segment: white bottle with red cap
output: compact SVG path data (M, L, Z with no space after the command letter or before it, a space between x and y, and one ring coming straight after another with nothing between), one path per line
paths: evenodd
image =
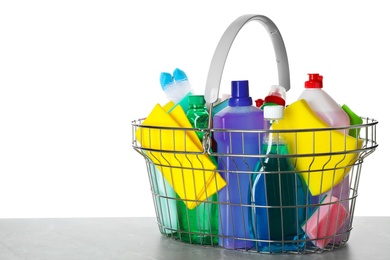
M305 89L301 94L298 99L305 99L311 108L316 114L319 117L331 127L344 127L350 125L350 120L348 115L329 94L325 92L322 88L323 87L322 76L318 74L309 74L309 80L305 82Z

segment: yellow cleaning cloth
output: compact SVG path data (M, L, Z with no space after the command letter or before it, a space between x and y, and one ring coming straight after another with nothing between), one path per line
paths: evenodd
M149 115L145 120L142 125L155 127L156 128L142 127L138 128L136 134L137 139L141 144L144 150L151 149L146 152L148 156L159 169L181 199L182 199L189 209L192 209L224 187L226 183L216 170L216 165L212 163L208 155L203 153L202 145L194 131L181 129L184 127L192 128L181 106L177 106L169 115L158 103Z
M296 170L301 173L303 178L308 186L312 195L315 196L326 192L343 180L356 160L358 155L354 150L361 148L363 141L359 139L349 136L346 129L347 136L337 130L329 130L319 131L306 131L302 132L294 131L279 134L285 138L289 147L290 154L307 155L300 157L296 157ZM272 124L272 129L278 130L295 129L322 128L329 128L329 126L316 115L304 99L297 101L286 107L284 114L284 119L278 121ZM327 155L317 155L320 153L328 153ZM329 153L339 153L330 155Z
M173 101L169 101L168 103L163 106L163 109L168 112L170 110L174 107L175 103Z

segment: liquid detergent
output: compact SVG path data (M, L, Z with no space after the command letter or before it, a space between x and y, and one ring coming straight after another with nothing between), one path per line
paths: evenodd
M218 245L218 215L217 194L214 194L205 201L193 209L188 209L184 202L178 197L177 204L180 232L174 236L181 241L193 244L212 245ZM209 115L205 107L205 100L203 95L192 95L188 97L189 101L189 109L187 113L187 117L193 128L207 128L208 126ZM201 141L203 138L204 132L197 131L197 136Z
M269 132L264 138L261 153L268 156L260 159L255 168L259 174L253 176L254 180L252 189L254 209L253 216L253 223L255 231L255 238L259 240L266 240L271 242L258 241L257 246L257 250L261 252L274 252L297 251L301 244L292 240L303 236L304 234L300 227L306 218L306 206L309 198L306 187L299 174L295 172L293 163L290 158L286 156L290 153L286 141L277 133ZM264 99L267 100L262 107L264 111L264 117L268 122L264 124L272 126L273 122L283 118L284 105L275 104L274 102L285 104L268 96Z
M188 101L188 97L194 92L185 72L177 68L173 71L173 76L169 73L163 71L160 75L160 84L168 99L174 102L176 107L179 103L186 114L189 108ZM171 108L174 109L175 107Z
M213 117L214 133L214 137L217 143L217 150L219 154L227 154L219 156L218 161L218 170L227 183L227 186L218 192L219 208L219 245L226 248L233 249L249 249L255 247L254 242L245 239L253 239L253 231L250 224L251 220L250 204L251 204L250 192L251 174L258 160L245 155L261 154L260 141L262 137L259 133L249 133L244 131L263 129L263 111L253 106L252 105L252 99L249 95L249 84L247 80L243 81L232 81L231 86L231 95L228 106L222 110ZM239 130L237 131L225 131L227 130Z
M294 167L287 157L282 157L278 158L268 158L259 163L255 170L260 172L253 182L253 189L254 219L255 239L271 241L273 242L257 242L257 250L261 252L274 252L297 251L300 246L300 243L292 241L303 236L303 232L299 225L306 219L306 209L305 207L308 203L306 197L306 186L298 174L294 173ZM271 155L288 155L289 151L285 143L279 141L279 143L266 148L269 150L262 149L266 152ZM268 174L263 172L280 172ZM286 206L288 208L281 208Z
M323 90L323 77L318 74L309 74L309 80L305 82L305 89L302 93L299 99L305 99L313 111L330 127L340 127L350 126L352 121L356 119L356 115L345 105L341 108L338 104L330 95ZM349 199L349 177L347 174L340 185L334 184L330 191L318 197L322 198L325 195L335 196L340 200L344 201L345 210L349 211L349 207L348 203ZM360 129L351 129L347 132L341 128L340 132L356 137L357 131ZM346 222L344 227L342 229L348 230L349 222ZM340 236L336 238L340 241ZM354 125L355 121L353 121Z

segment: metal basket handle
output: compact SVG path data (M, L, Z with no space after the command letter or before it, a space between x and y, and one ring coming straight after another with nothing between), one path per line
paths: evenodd
M280 33L275 24L266 16L260 15L247 14L239 17L231 23L222 36L213 55L207 79L205 93L205 99L207 103L212 104L217 101L219 94L220 84L225 63L230 49L236 36L244 25L251 21L258 21L266 28L270 36L275 52L278 71L279 85L283 86L287 92L290 88L290 82L289 69L287 55L284 43ZM213 127L209 124L209 128Z

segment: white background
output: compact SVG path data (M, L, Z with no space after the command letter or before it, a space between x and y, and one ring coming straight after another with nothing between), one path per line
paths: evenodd
M211 58L222 34L232 21L244 14L262 14L272 19L280 30L287 49L291 76L291 89L287 94L287 103L294 102L302 90L308 73L318 72L324 76L324 89L340 104L347 103L358 115L375 118L379 121L377 131L378 149L364 160L355 215L390 215L387 196L390 178L388 167L390 140L386 134L389 127L389 95L389 17L386 1L290 1L232 0L162 1L100 1L1 1L0 6L0 218L42 217L110 217L155 216L144 160L131 147L131 121L146 116L156 103L164 104L166 99L159 85L159 74L164 71L171 72L177 67L185 71L196 93L203 94ZM220 92L229 93L230 80L249 79L251 95L255 98L263 97L271 85L278 83L272 47L265 29L258 23L250 23L242 30L232 48L226 64Z

